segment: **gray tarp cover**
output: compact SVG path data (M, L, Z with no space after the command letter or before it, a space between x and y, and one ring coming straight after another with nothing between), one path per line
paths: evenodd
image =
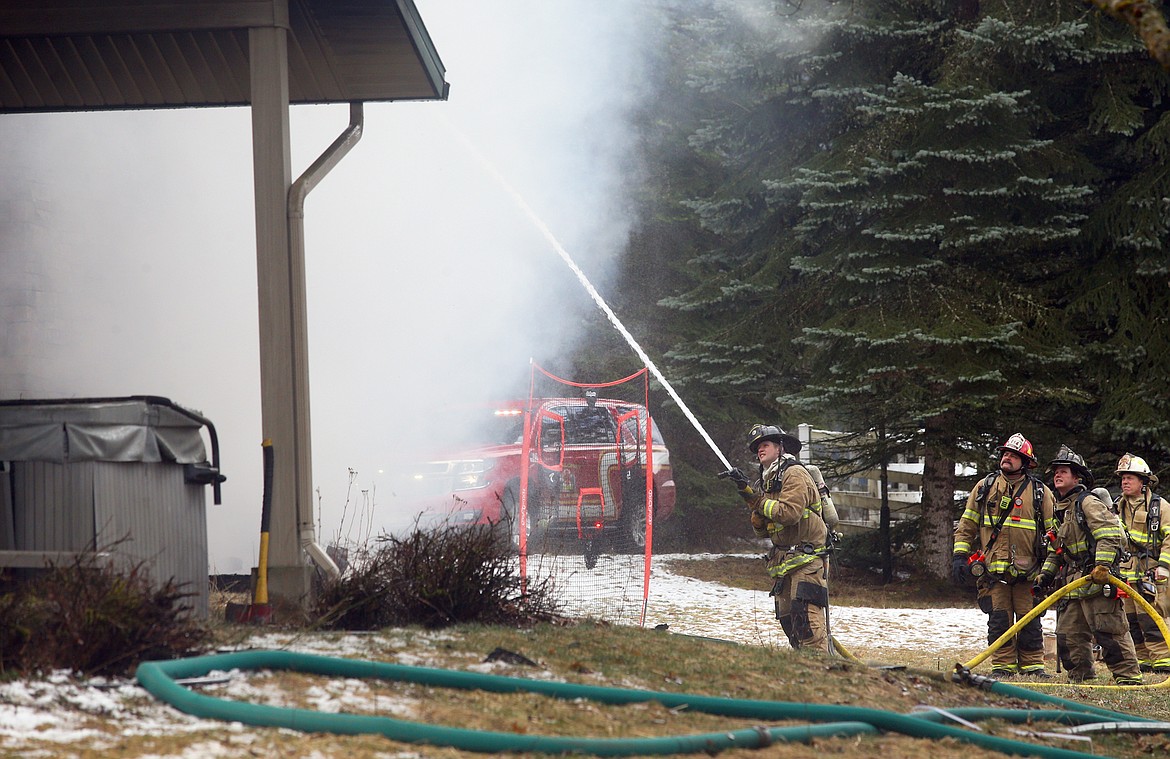
M207 459L200 423L168 407L141 400L129 400L88 404L0 405L0 461L44 461L61 463L81 461L205 463Z

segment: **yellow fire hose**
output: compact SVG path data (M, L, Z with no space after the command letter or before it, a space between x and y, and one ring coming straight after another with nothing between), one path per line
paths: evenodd
M1037 605L996 640L983 652L965 664L956 664L955 671L957 676L967 673L990 656L1003 645L1014 637L1024 626L1043 613L1064 596L1085 585L1091 583L1091 578L1086 575L1067 584L1054 592ZM1160 613L1136 591L1118 577L1110 575L1110 583L1125 591L1155 621L1165 640L1170 641L1170 631ZM1078 683L1022 682L1018 685L1029 687L1076 687L1106 689L1132 689L1137 688L1166 689L1170 688L1170 676L1160 682L1148 685L1090 685Z
M842 657L850 661L861 664L865 664L865 662L853 654L842 644L834 637L830 636L831 647Z

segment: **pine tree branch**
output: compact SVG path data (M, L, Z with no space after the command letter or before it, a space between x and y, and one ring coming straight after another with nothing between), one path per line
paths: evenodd
M1165 70L1170 71L1170 31L1164 16L1155 3L1144 0L1092 0L1093 4L1102 11L1132 26L1146 46L1151 55Z

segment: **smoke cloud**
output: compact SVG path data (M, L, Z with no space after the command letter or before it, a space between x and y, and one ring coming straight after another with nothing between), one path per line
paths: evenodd
M623 251L630 222L623 192L630 178L632 135L625 117L639 96L643 55L655 29L642 4L527 0L493 4L464 0L415 0L452 83L449 102L368 104L363 138L308 197L305 208L314 475L323 543L343 532L377 532L407 525L413 515L393 511L391 471L442 442L438 413L457 405L526 392L530 357L544 363L570 349L581 314L594 306L515 202L462 144L465 138L518 190L604 294L607 268ZM218 428L225 482L222 506L208 506L212 571L246 571L256 560L261 492L261 430L250 116L247 109L196 110L7 116L0 120L0 253L8 271L0 291L6 333L0 339L0 392L5 398L160 394L206 415ZM294 177L304 170L348 124L348 106L294 107L291 118Z

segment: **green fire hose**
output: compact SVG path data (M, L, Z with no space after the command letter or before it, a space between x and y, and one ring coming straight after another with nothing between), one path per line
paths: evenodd
M931 739L951 738L1013 755L1084 759L1089 754L1002 738L933 722L930 716L901 714L863 707L752 700L542 681L478 673L328 657L284 651L258 650L139 664L136 675L140 685L159 699L191 715L253 725L342 734L380 734L397 741L445 746L480 752L584 753L600 756L624 756L677 753L715 752L726 749L763 747L777 741L807 741L814 737L847 736L884 731ZM214 670L247 670L286 670L334 677L379 679L450 688L475 689L498 693L533 693L564 699L584 699L611 704L657 702L668 708L680 708L723 716L770 721L805 720L822 724L793 727L759 727L714 733L653 738L575 738L482 731L431 725L379 716L328 713L239 702L196 693L174 680L204 676ZM1080 713L1064 717L1068 720L1137 720L1127 714L1098 715L1076 703Z
M930 739L949 737L1008 754L1060 758L1094 756L1074 751L1002 738L938 723L946 719L973 721L992 719L1021 723L1050 722L1072 725L1143 723L1155 731L1162 723L1038 692L970 673L980 662L1061 597L1086 584L1088 578L1077 579L1052 594L977 657L956 667L952 679L1013 697L1063 707L1059 709L1002 709L975 707L930 710L908 715L862 707L738 699L543 681L486 674L327 657L283 651L259 650L158 662L143 662L136 671L138 682L152 695L190 715L262 726L344 734L380 734L400 742L446 746L480 752L584 753L600 756L621 756L713 752L734 748L760 748L776 742L808 742L817 737L846 737L883 731ZM453 728L372 715L339 714L252 704L195 693L175 680L204 676L214 670L246 670L286 670L333 677L368 678L500 693L532 693L564 699L585 699L614 705L655 701L665 706L724 716L768 721L803 720L819 724L784 727L760 727L682 736L613 739L542 736ZM834 639L834 647L846 658L859 661ZM1169 688L1170 678L1157 685L1143 687ZM1132 593L1130 587L1114 576L1117 585ZM1170 630L1155 616L1168 640Z

